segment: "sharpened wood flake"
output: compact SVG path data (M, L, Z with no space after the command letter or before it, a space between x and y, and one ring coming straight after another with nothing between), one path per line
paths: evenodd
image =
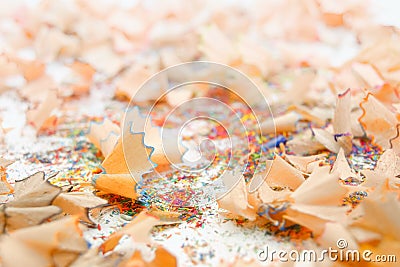
M0 255L4 266L12 267L27 266L37 267L44 266L53 266L54 259L60 262L66 261L70 262L78 257L79 255L87 250L87 246L85 241L82 236L82 233L78 226L78 222L77 218L71 217L67 217L56 221L40 225L17 230L4 237L0 245ZM62 260L61 258L67 257ZM54 252L57 252L55 256Z
M6 205L13 207L33 207L46 206L50 205L56 196L61 192L61 188L50 184L47 180L44 180L44 172L39 172L15 183L15 190L14 199Z
M92 224L94 223L89 216L89 210L96 207L107 204L107 201L101 198L97 197L92 193L88 192L70 192L68 193L62 193L57 196L53 202L53 205L60 207L64 212L71 215L75 215L79 216L79 218L85 222Z
M115 148L103 162L102 165L108 174L126 174L131 173L136 180L140 180L142 175L152 169L153 165L149 158L151 154L152 149L145 146L143 142L144 135L143 133L133 134L127 133L125 137L119 139Z
M136 186L136 182L134 178L129 174L99 174L92 179L92 183L96 189L100 190L100 191L105 193L114 194L126 197L133 199L137 199Z

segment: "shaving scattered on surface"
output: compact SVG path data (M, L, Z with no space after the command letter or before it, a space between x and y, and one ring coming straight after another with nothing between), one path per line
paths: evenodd
M0 3L0 225L0 266L281 266L279 262L259 262L256 254L267 245L272 250L336 248L338 239L346 239L349 248L400 257L399 214L400 130L400 66L399 25L381 25L371 14L377 3L370 5L362 1L313 1L238 2L192 1L188 3L101 1L51 1ZM246 93L251 90L230 76L232 91L197 83L167 93L171 77L161 75L148 86L145 94L138 94L140 86L157 72L177 64L196 60L214 61L238 69L251 79L268 102L270 110L259 108L257 97L243 98L233 92ZM220 106L211 103L200 111L194 104L179 114L179 107L195 97L211 98L230 107L232 114L220 114ZM204 112L218 116L218 120L186 120ZM164 151L175 145L169 135L182 137L172 154ZM188 71L174 74L178 80L197 76ZM196 71L206 78L220 78L221 74ZM360 261L358 266L382 266L377 263ZM335 262L335 266L349 266L343 262Z

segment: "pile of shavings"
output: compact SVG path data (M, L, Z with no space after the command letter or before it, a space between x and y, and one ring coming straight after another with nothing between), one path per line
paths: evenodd
M398 219L400 214L399 190L400 160L399 113L400 55L398 27L380 25L375 22L365 1L298 1L292 0L244 3L205 1L140 2L76 0L72 1L0 2L0 157L0 266L169 266L186 265L169 240L178 240L183 227L188 227L196 236L203 229L210 228L222 239L230 239L223 227L229 223L234 233L245 232L250 238L235 244L233 257L216 257L213 245L194 235L192 244L187 237L181 244L190 265L205 264L224 266L281 266L280 261L262 264L254 260L258 244L273 242L264 235L272 235L274 240L296 242L297 249L336 247L337 239L344 238L348 243L347 249L371 250L376 254L394 254L399 258L400 239ZM214 90L204 91L193 88L181 95L168 96L152 114L153 125L144 132L128 135L128 142L141 153L151 146L154 150L150 156L146 153L139 154L133 170L137 185L125 161L121 139L121 122L127 103L146 78L167 67L192 60L208 60L232 66L242 71L254 81L268 100L274 117L261 122L262 136L251 130L244 136L252 141L250 148L237 146L234 154L217 146L215 160L206 173L188 174L171 168L161 152L159 130L168 111L181 101L200 96L217 96L233 103L231 96ZM222 187L238 175L240 180L233 189L216 202L208 192L202 189L218 178ZM227 134L215 125L207 125L205 135L223 146ZM250 129L256 123L247 109L236 109ZM102 225L113 216L122 219L102 232ZM348 266L346 262L323 262L324 266ZM359 262L352 265L383 266L374 262ZM155 101L153 92L140 106ZM236 171L247 159L244 174ZM91 232L103 233L94 243ZM199 206L197 197L211 201ZM148 173L153 167L149 160L159 165L155 171ZM251 186L258 181L263 181L258 189ZM161 96L164 88L154 88ZM251 247L244 247L244 243L257 243ZM45 151L42 143L51 143ZM257 166L261 166L259 173L253 173ZM134 122L141 123L139 113ZM252 231L259 236L253 239Z

